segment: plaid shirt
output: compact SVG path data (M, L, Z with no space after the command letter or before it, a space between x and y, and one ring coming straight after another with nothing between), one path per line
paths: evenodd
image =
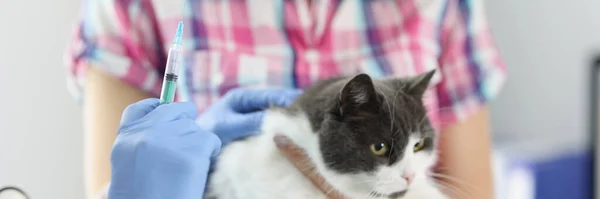
M181 19L184 23L184 65L180 74L177 96L179 100L187 100L195 102L201 111L229 90L236 87L273 87L304 88L318 80L339 75L351 75L363 72L375 78L390 76L398 77L415 75L433 69L438 69L424 100L430 112L429 117L437 127L452 123L467 117L495 96L499 91L505 78L505 67L493 42L485 20L483 2L475 0L313 0L309 6L309 1L297 0L264 0L256 1L234 0L172 1L126 0L85 1L81 20L78 24L67 57L72 91L80 98L88 65L99 68L127 83L155 96L159 95L168 50L174 36L177 24Z

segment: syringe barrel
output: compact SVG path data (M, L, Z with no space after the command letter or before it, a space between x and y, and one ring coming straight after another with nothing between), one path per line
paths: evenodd
M179 75L179 71L182 60L182 51L180 46L174 44L169 50L168 55L168 59L166 65L165 75L168 74L173 74L178 76Z

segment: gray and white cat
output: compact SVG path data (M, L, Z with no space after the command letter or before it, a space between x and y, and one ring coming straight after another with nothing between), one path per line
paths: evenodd
M436 161L435 140L434 130L426 116L426 111L421 99L435 70L414 77L377 80L372 80L366 73L350 78L339 77L319 82L309 88L288 108L272 108L266 112L260 135L233 142L222 150L210 179L206 198L227 199L280 199L284 198L317 199L326 197L279 152L273 142L274 134L285 134L306 151L323 177L334 187L348 198L364 198L439 199L446 198L436 187L431 179L427 174Z

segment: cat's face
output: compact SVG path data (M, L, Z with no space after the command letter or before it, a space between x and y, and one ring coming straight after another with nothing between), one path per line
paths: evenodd
M338 95L338 102L326 115L319 134L319 145L323 162L323 175L332 185L344 193L350 194L356 197L399 198L412 189L426 182L428 170L436 163L435 140L435 135L421 100L434 71L412 78L373 81L368 75L359 75L348 81Z

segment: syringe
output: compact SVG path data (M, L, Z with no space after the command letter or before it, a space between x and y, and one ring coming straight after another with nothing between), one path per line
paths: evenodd
M176 34L174 39L173 44L169 50L167 62L162 87L160 99L160 104L167 104L173 102L175 95L176 86L176 82L178 78L179 72L179 68L181 64L181 56L182 52L181 48L182 40L183 26L183 22L179 22Z

